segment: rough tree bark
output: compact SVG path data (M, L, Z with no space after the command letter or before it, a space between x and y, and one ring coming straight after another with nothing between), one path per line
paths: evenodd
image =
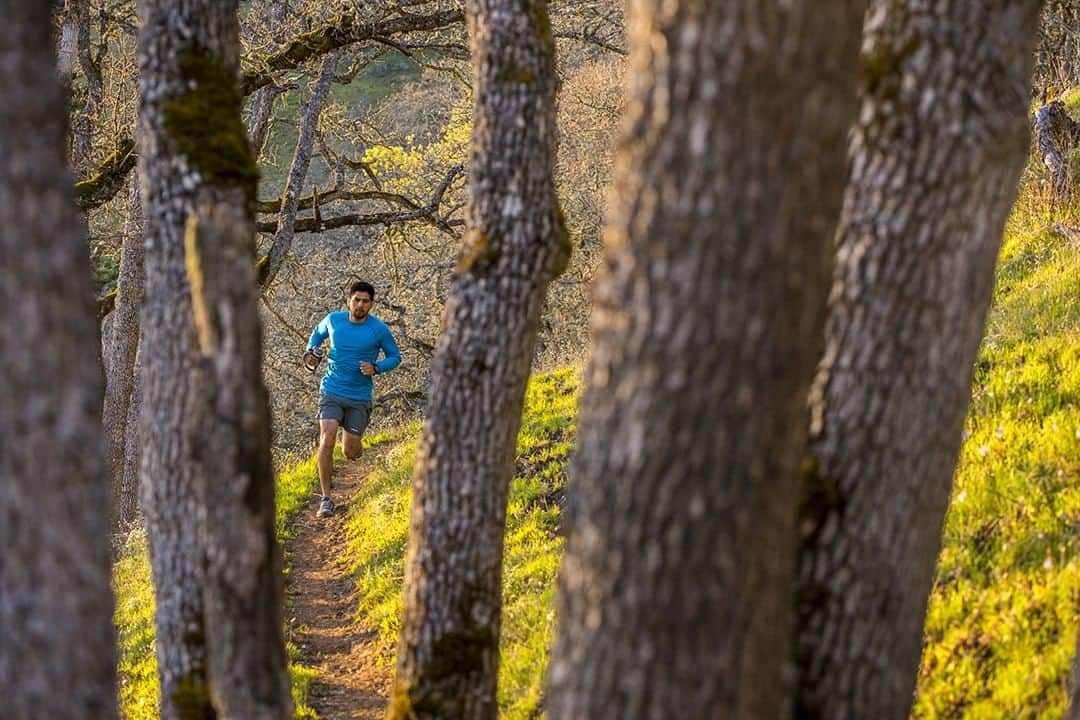
M1033 126L1037 151L1050 175L1052 189L1059 198L1068 198L1071 194L1073 185L1071 159L1073 149L1080 145L1080 125L1070 117L1064 104L1060 101L1053 101L1038 109L1033 116Z
M604 262L595 293L592 353L579 415L579 437L566 514L569 532L559 585L558 628L549 684L549 718L778 718L790 715L793 690L790 671L797 473L805 434L805 398L821 346L834 231L844 187L845 135L854 117L862 2L793 2L750 0L721 3L638 1L631 4L628 126L617 155Z
M0 327L6 339L0 383L0 548L0 689L6 717L22 720L41 718L97 719L117 717L112 593L109 586L108 491L99 420L102 388L96 357L98 334L89 274L89 253L79 234L66 157L67 96L62 91L50 37L51 4L32 0L4 0L0 6L6 29L0 37L0 80L7 94L0 110L0 223L9 230L0 235Z
M811 396L810 459L805 463L799 523L801 545L797 610L798 718L907 718L920 656L922 631L978 345L992 288L994 262L1029 143L1026 110L1039 1L927 0L904 3L874 0L867 18L861 112L849 146L852 170L841 227L824 354Z
M146 286L140 355L143 400L142 427L154 429L141 437L143 498L157 598L157 645L163 717L285 718L291 715L282 639L280 558L273 531L273 493L266 400L259 372L259 327L254 308L252 213L257 175L242 121L237 69L238 35L236 0L149 0L140 7L139 70L140 170L145 212ZM199 528L206 532L205 549L200 541Z
M134 397L135 367L140 332L139 315L143 303L144 255L142 228L142 208L139 198L137 178L132 178L130 194L130 211L124 229L115 308L111 315L111 326L104 343L106 378L106 388L102 421L105 430L108 465L112 478L112 529L125 530L131 526L138 514L138 483L125 484L125 477L131 478L125 471L126 447L132 428L128 428L128 418Z
M160 689L160 712L163 720L215 717L208 690L206 636L203 601L204 572L198 533L198 467L192 462L195 438L188 436L186 422L196 407L192 306L184 262L183 228L193 204L193 189L200 179L182 151L170 136L167 111L185 91L180 69L177 30L181 11L192 3L160 1L140 3L138 132L140 139L139 180L144 212L145 264L145 294L141 320L140 371L140 426L153 430L141 433L140 450L141 503L146 526L156 598L156 649ZM208 35L204 23L196 23L189 31ZM191 39L207 47L207 38L198 36Z
M291 719L293 710L284 641L282 554L275 535L275 484L270 452L271 440L269 401L262 379L262 346L255 265L254 216L255 176L248 187L202 188L197 207L188 220L185 244L201 358L200 388L202 403L190 420L192 435L201 432L205 438L197 450L206 484L201 508L207 562L206 621L209 642L211 690L215 705L223 718L282 720ZM236 94L235 134L245 133L240 118L240 95Z
M556 142L554 49L545 0L468 0L466 8L473 55L474 111L465 245L444 313L444 326L431 367L431 392L416 465L405 587L405 614L398 655L398 667L389 718L496 718L495 699L501 602L501 568L507 494L526 383L530 370L542 302L549 282L564 269L570 250L553 183Z

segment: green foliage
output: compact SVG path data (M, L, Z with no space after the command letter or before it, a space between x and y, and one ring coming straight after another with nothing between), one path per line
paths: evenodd
M1080 347L1080 247L1048 228L1048 215L1070 214L1070 208L1049 208L1031 184L1013 210L999 261L994 301L976 369L973 392L934 591L928 611L925 648L914 715L918 718L1061 718L1067 702L1066 684L1077 633L1076 613L1080 596L1080 486Z
M120 552L114 568L113 581L116 602L115 623L117 628L119 661L118 669L121 715L124 720L157 720L160 699L154 643L154 597L146 536L141 531L130 534ZM301 507L304 501L317 487L317 473L314 458L281 474L278 479L277 498L277 530L279 543L288 538L288 521ZM298 663L296 647L288 647L290 661L289 666L296 719L315 720L318 716L306 703L309 684L317 676L315 671Z
M554 581L563 543L556 533L565 481L565 464L573 443L574 418L579 380L577 370L564 369L535 377L527 389L525 410L517 446L516 469L509 493L504 568L499 701L503 718L535 718L539 711L554 623ZM402 613L402 589L412 475L416 451L415 436L420 427L415 423L399 436L405 441L390 443L372 461L376 466L356 499L348 522L349 542L345 555L360 586L359 614L364 623L377 630L386 669L391 665Z
M100 296L116 290L119 271L119 257L111 254L98 254L91 257L92 267L92 278L96 296Z

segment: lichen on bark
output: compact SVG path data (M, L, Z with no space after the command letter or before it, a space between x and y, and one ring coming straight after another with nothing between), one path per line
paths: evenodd
M250 200L254 201L259 174L242 119L242 98L237 77L220 58L203 48L192 46L181 52L179 59L180 76L186 90L165 102L162 108L165 131L192 168L199 173L207 184L225 187L241 186Z

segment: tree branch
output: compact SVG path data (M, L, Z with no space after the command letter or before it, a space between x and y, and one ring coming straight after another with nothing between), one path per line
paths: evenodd
M250 66L262 68L242 74L241 87L245 97L259 88L272 83L274 73L295 68L308 61L340 47L370 40L383 40L396 35L437 30L464 23L464 13L460 8L423 15L403 15L375 23L361 23L352 14L340 16L339 24L330 24L301 35L294 40L283 50L262 59L251 61ZM106 160L94 175L93 185L80 188L83 183L77 185L80 209L87 210L95 208L109 201L122 186L127 174L135 167L135 157L129 152L120 156L130 155L123 164L110 164L112 157ZM130 137L120 139L120 147L135 146Z
M460 8L423 15L403 15L375 23L363 23L351 14L342 15L336 22L300 35L284 49L256 63L262 69L245 72L242 77L242 90L245 95L271 82L274 73L295 68L307 61L338 48L370 40L381 40L394 36L415 32L436 30L464 23L464 13Z
M98 207L112 199L125 184L127 175L136 165L135 143L129 136L121 139L117 150L104 161L96 174L92 177L75 184L77 206L84 211Z
M315 233L345 227L378 225L421 220L429 222L445 232L454 234L452 228L461 225L462 221L450 221L437 215L437 211L447 190L454 180L465 171L463 165L459 164L450 168L427 205L419 206L407 198L384 193L379 194L403 203L413 204L413 208L406 211L370 213L355 213L331 217L298 219L295 223L295 232ZM271 233L276 231L277 221L259 221L257 225L258 232ZM307 200L311 202L310 196Z

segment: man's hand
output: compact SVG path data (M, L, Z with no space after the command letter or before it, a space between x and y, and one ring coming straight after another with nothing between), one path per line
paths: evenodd
M302 363L309 372L315 372L322 358L322 354L312 349L307 349L302 358Z
M364 361L360 361L360 370L363 375L370 376L376 374L377 370L374 364Z

